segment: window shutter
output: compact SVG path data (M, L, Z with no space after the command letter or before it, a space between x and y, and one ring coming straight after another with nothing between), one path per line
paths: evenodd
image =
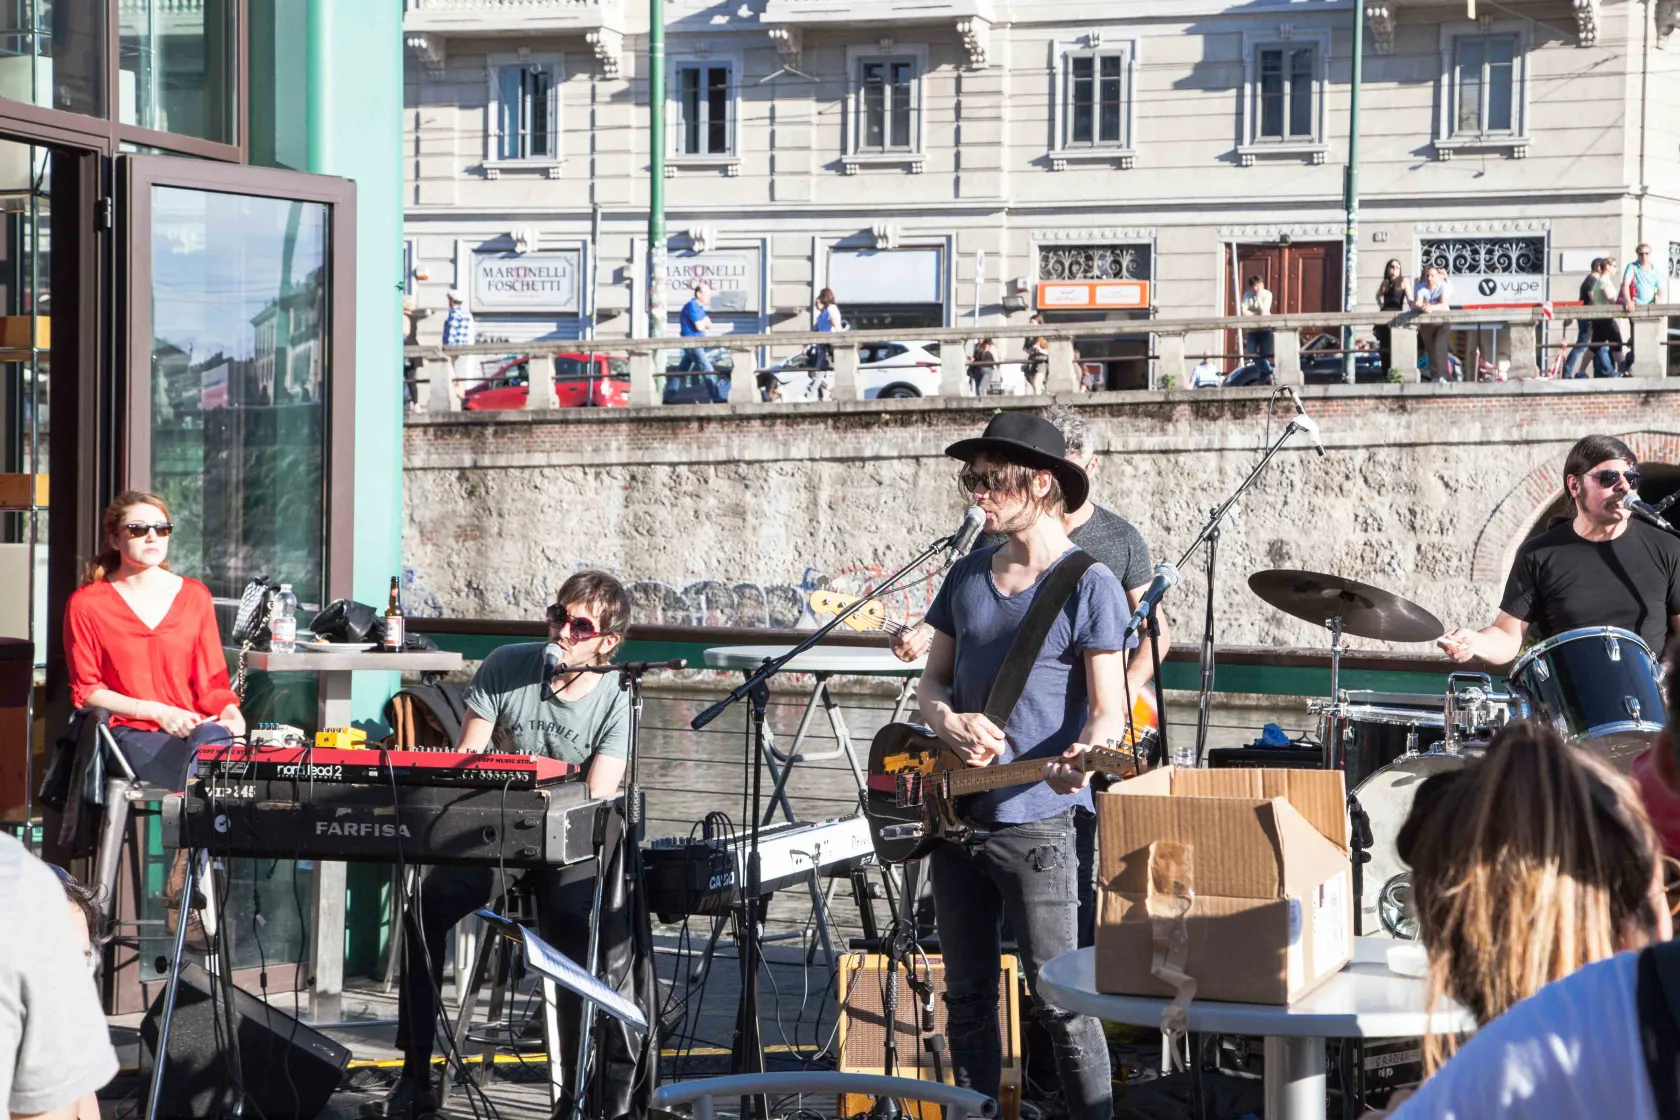
M521 70L517 67L504 67L499 72L499 99L497 156L502 159L517 159L520 153L519 106L521 98Z

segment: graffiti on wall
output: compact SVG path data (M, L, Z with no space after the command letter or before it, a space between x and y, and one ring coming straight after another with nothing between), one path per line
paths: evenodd
M848 595L864 594L890 574L877 565L853 565L831 574L807 567L797 583L707 579L679 585L655 579L630 580L625 584L633 602L633 621L640 624L790 629L817 624L807 605L811 591L829 590ZM403 602L410 615L437 617L480 611L464 604L495 604L498 611L509 617L536 616L552 600L560 582L545 575L537 586L509 585L494 589L470 580L453 604L430 589L417 569L405 568ZM903 622L920 620L944 576L938 567L917 574L913 581L884 599L888 619ZM579 562L576 570L598 567L612 572L611 567Z

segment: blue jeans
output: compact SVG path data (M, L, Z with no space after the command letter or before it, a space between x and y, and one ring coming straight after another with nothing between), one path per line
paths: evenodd
M1270 330L1247 330L1245 334L1244 353L1269 360L1274 356L1274 332Z
M718 383L710 357L704 349L685 349L677 371L683 373L696 372L706 374L705 382L712 400L718 400Z
M187 777L196 759L198 748L204 745L229 745L232 741L229 731L219 723L207 721L194 728L185 739L174 737L161 730L145 730L124 726L110 727L112 737L141 782L165 787L176 792L183 792Z
M1577 361L1590 352L1595 359L1602 350L1589 350L1588 344L1591 338L1592 320L1579 320L1576 343L1565 358L1561 375L1566 378L1587 378L1587 372L1584 366L1578 371L1575 369Z
M939 842L928 856L941 950L945 962L949 1044L956 1083L996 1098L999 1091L1002 1059L997 1013L1001 947L1000 920L1006 916L1013 928L1036 1015L1050 1036L1070 1120L1113 1120L1113 1105L1110 1066L1104 1033L1097 1019L1049 1006L1038 990L1038 970L1053 957L1076 947L1078 895L1075 827L1071 810L1033 823L993 826L986 838L971 844Z

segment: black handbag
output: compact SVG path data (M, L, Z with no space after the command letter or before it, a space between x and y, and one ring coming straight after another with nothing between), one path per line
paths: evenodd
M319 639L336 643L372 643L383 648L386 629L383 617L375 607L350 599L338 599L329 603L311 622L310 629ZM430 639L416 633L405 633L404 650L435 651L439 647Z

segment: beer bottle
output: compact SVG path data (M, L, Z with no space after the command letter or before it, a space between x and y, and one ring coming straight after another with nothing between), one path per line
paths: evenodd
M402 652L405 648L405 632L404 617L401 609L399 579L393 575L390 585L389 604L384 614L384 638L382 652Z

